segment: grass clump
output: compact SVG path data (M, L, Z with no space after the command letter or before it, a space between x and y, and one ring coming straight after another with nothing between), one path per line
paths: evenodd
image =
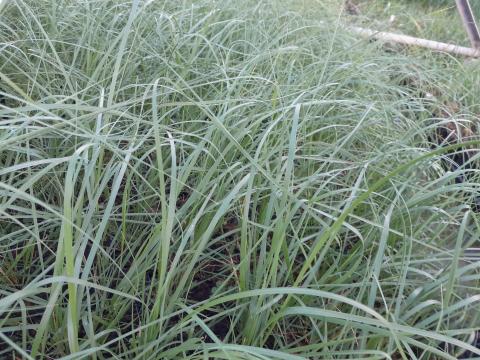
M469 351L475 354L474 336L480 325L478 317L479 261L472 249L478 240L478 217L468 207L478 188L474 181L456 184L454 180L465 168L449 172L440 165L445 149L431 151L428 136L435 127L434 110L443 102L423 96L427 89L448 87L461 66L392 54L343 32L332 2L302 4L285 1L96 1L80 2L62 1L11 1L2 9L0 27L1 46L0 209L1 278L0 321L1 357L84 359L217 358L221 359L382 358L454 358ZM464 116L474 122L474 95L463 93Z

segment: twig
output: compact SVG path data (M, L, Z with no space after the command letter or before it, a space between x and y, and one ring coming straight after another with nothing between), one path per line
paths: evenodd
M399 43L401 44L418 46L428 48L437 51L450 53L470 57L480 57L480 48L476 49L445 43L404 35L387 32L381 32L359 27L347 27L353 32L367 38L372 38L385 41Z

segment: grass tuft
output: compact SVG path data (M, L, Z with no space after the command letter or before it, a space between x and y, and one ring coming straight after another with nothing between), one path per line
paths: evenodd
M51 359L308 359L453 359L470 354L480 355L478 347L480 285L479 218L474 205L478 192L478 138L440 148L431 138L439 125L454 121L477 129L479 117L477 64L419 50L388 47L359 39L343 29L347 16L339 11L339 1L244 0L156 1L32 1L17 0L0 3L0 358ZM448 160L468 148L473 166L448 166ZM358 18L359 23L386 10L384 2Z

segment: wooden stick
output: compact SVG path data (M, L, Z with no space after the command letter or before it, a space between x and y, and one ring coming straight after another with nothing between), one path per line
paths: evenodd
M437 51L450 53L470 57L480 57L480 49L469 48L456 45L423 39L410 36L386 32L381 32L359 27L348 27L351 31L360 35L366 38L372 38L385 41L399 43L407 45L413 45L428 48Z
M472 46L476 49L480 49L480 35L475 19L473 12L470 5L469 0L456 0L457 9L462 19L462 21L467 32Z

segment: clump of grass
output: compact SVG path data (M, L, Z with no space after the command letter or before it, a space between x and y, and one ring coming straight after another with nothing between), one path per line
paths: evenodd
M449 173L441 165L441 155L460 146L431 151L427 136L436 127L431 109L442 104L422 97L420 88L448 86L453 78L451 61L429 63L424 60L386 52L343 32L328 1L306 15L307 4L271 1L101 1L75 2L65 0L44 2L12 1L2 9L1 27L0 214L1 263L0 336L2 357L83 359L123 358L128 359L199 358L239 359L362 358L454 358L467 351L480 355L473 338L478 327L479 260L471 249L478 240L478 217L468 209L478 186L472 182L456 184L454 180L464 168ZM419 85L411 86L412 73Z

